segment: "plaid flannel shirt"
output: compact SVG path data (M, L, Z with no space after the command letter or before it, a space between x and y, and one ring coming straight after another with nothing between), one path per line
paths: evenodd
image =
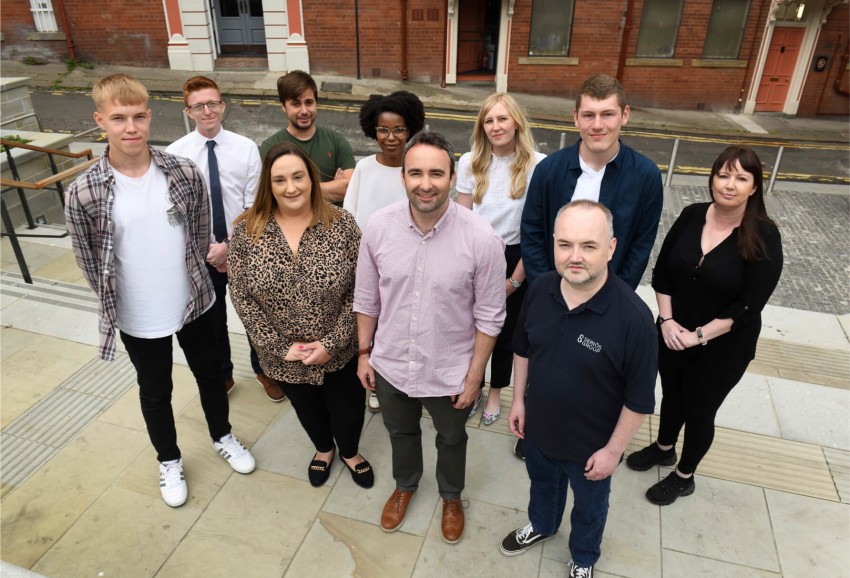
M100 161L85 172L66 190L65 216L76 260L90 286L99 297L99 327L100 339L99 354L102 359L114 360L116 352L116 289L112 211L114 199L115 179L107 160L109 151L108 146ZM191 161L150 148L152 160L165 174L168 184L168 200L181 216L186 235L185 261L190 283L190 298L185 311L183 324L193 321L211 306L215 299L212 283L205 264L210 238L210 220L208 195L203 175Z

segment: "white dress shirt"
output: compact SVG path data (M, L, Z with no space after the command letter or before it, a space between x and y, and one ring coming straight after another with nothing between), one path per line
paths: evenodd
M212 139L208 139L195 130L168 146L166 152L187 158L195 163L204 176L207 187L209 191L209 174L207 140L213 140L217 143L215 149L222 191L222 199L229 236L233 231L233 221L253 203L261 170L261 161L257 145L250 139L223 129Z

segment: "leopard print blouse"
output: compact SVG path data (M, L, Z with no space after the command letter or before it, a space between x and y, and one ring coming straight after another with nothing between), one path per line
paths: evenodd
M270 216L256 245L248 236L245 221L240 222L235 228L228 251L229 282L232 302L258 355L265 374L280 381L322 385L325 373L340 370L355 355L357 347L356 319L352 309L356 266L361 233L354 219L348 212L332 207L340 215L328 228L321 222L306 229L300 241L297 255L293 254L274 216ZM332 358L326 364L306 366L300 361L291 362L284 359L293 342L309 342L319 340Z

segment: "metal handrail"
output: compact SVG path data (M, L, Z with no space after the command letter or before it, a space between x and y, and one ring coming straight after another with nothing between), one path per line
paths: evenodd
M0 237L9 237L25 283L33 284L18 237L61 238L68 236L67 231L59 235L31 234L20 234L16 232L3 195L7 192L17 190L28 225L27 229L35 229L37 225L34 221L26 197L25 190L55 190L59 196L61 204L65 206L63 181L85 170L97 162L90 148L77 153L21 143L5 139L0 139L0 145L4 146L13 179L0 179L0 211L5 232L0 231ZM12 152L13 147L47 154L53 175L35 182L21 181ZM87 161L60 172L54 159L54 155L75 159L86 157Z

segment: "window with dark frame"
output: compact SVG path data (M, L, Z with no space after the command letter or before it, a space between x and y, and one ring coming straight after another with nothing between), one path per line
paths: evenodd
M574 0L533 0L528 52L528 56L568 56L570 47Z
M744 32L746 25L750 4L750 0L714 0L706 36L703 53L703 59L737 59L739 55Z
M643 7L636 52L636 58L673 58L677 39L683 4L684 0L645 0Z

